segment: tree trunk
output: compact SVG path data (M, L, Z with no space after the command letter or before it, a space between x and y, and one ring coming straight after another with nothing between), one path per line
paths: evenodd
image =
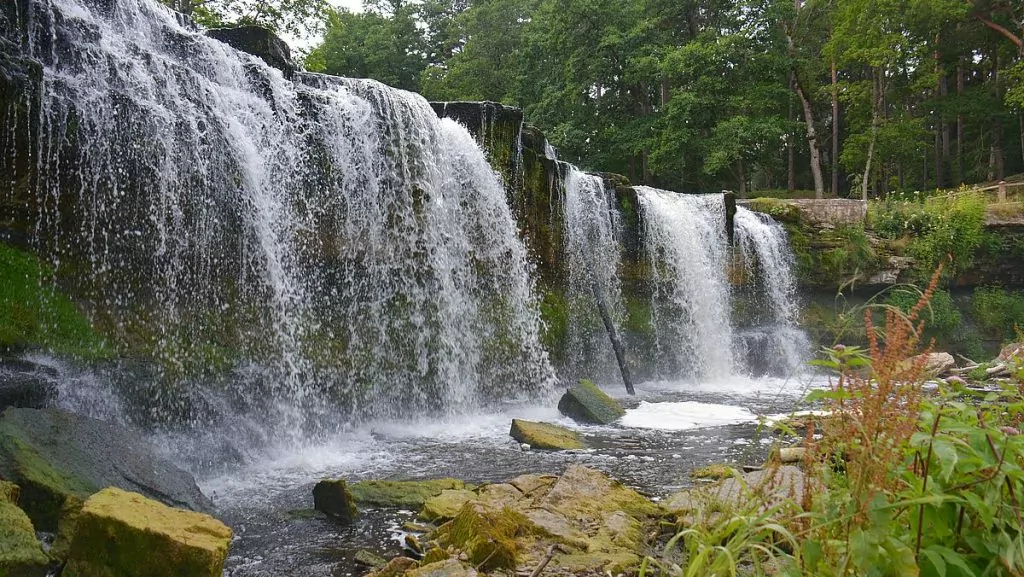
M956 158L956 185L961 185L964 181L964 158L963 154L964 148L964 119L963 115L959 110L959 104L958 105L957 120L957 133L956 137L957 143ZM958 62L957 71L957 87L958 103L962 100L965 82L964 75L963 59L961 57Z
M872 173L871 170L879 126L881 119L881 111L884 95L884 82L882 78L884 72L879 70L873 84L873 99L872 114L871 137L869 144L863 177L862 178L862 200L867 200L870 181Z
M832 124L831 179L831 192L833 197L838 197L839 191L839 166L838 162L839 156L839 107L836 64L833 57L831 64L831 74Z
M807 96L799 80L794 73L795 82L794 85L803 108L804 118L806 126L806 136L810 151L810 166L814 182L815 192L815 197L821 200L824 196L824 184L821 167L820 151L818 145L812 105Z
M738 193L740 198L746 198L747 189L746 184L746 180L745 165L743 159L739 157L737 167L739 183L739 189Z
M788 163L787 167L788 171L787 190L792 191L796 189L795 163L794 134L787 133L786 145L788 158ZM792 98L788 98L788 104L787 119L791 127L794 120L794 115ZM789 85L790 91L792 91L794 83L792 70L789 76Z
M943 182L942 134L945 129L943 120L940 113L936 110L935 115L934 163L935 183L937 188L942 188ZM944 78L941 69L940 55L939 46L941 38L941 34L936 34L935 39L935 48L933 52L934 68L936 74L937 82L935 89L936 103L941 101L943 93Z
M1003 137L1003 127L998 115L994 114L991 116L992 122L992 126L990 160L989 172L991 176L988 180L1002 180L1004 176ZM998 51L994 49L992 77L993 81L993 86L997 99L1002 100L1002 93L1000 85L1000 81L999 68L1000 64Z

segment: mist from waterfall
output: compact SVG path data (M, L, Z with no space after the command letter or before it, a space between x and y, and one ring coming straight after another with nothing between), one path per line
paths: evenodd
M734 219L735 245L739 250L744 270L751 290L747 291L747 301L743 311L744 321L749 326L736 336L744 353L752 359L747 364L760 366L766 372L789 374L797 370L806 360L810 346L808 336L798 325L799 305L796 279L793 273L795 262L783 226L767 215L738 206Z
M532 271L501 181L464 127L438 117L422 97L374 82L300 73L290 80L262 61L203 35L153 0L52 0L34 3L25 55L43 63L38 127L27 121L3 127L7 140L34 142L36 162L0 187L0 206L29 207L34 219L27 242L62 275L74 274L77 293L95 322L113 336L117 346L158 359L158 372L126 393L143 404L140 420L185 420L202 429L231 411L249 412L269 429L302 436L345 424L337 415L391 416L448 413L549 389L554 375L539 339L541 327ZM195 385L212 381L218 402ZM224 365L232 375L225 381L211 369Z
M657 370L662 378L718 379L730 375L734 369L732 324L730 318L730 291L727 275L729 250L725 224L726 220L723 194L687 195L639 185L637 189L644 229L643 239L652 285L652 323L657 345Z

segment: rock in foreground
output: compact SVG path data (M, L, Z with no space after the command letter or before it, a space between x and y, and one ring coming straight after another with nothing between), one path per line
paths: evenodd
M47 573L49 558L44 552L29 518L14 502L0 495L0 575L15 577L44 577Z
M40 410L15 408L7 408L0 417L0 476L16 483L21 487L20 505L30 517L37 530L55 532L64 502L70 497L83 501L102 488L111 486L139 493L170 506L208 512L213 506L198 488L192 475L178 468L162 457L132 431L116 425L52 408Z
M62 574L66 577L118 576L123 577L220 577L232 534L231 530L219 521L205 514L171 508L138 494L111 487L94 494L83 505L71 545L69 560Z
M345 480L340 479L336 480L323 480L317 483L313 489L314 503L314 509L322 512L334 519L343 523L350 523L358 518L358 511L354 503L353 495L349 490Z
M560 412L578 422L590 424L610 424L623 416L626 412L617 401L605 393L590 381L584 379L574 386L567 390L558 403L558 408Z
M533 448L547 450L562 450L579 449L584 447L578 433L557 425L546 423L513 419L510 431L510 435L519 442L528 444Z
M943 352L936 352L934 353L925 353L908 358L905 362L913 366L921 365L923 374L927 378L933 378L945 375L952 369L956 367L956 362L951 354Z

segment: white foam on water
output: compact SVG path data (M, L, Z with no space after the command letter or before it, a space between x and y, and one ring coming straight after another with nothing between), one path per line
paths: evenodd
M638 407L627 411L618 423L624 427L678 431L708 427L757 422L758 416L744 408L730 405L691 401L654 403L642 401Z

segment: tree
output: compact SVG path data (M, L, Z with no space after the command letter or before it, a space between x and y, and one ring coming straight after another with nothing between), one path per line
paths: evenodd
M328 0L161 0L172 8L192 18L198 23L209 28L228 26L250 25L261 26L277 32L284 32L297 35L315 34L321 30L323 20L330 7Z

